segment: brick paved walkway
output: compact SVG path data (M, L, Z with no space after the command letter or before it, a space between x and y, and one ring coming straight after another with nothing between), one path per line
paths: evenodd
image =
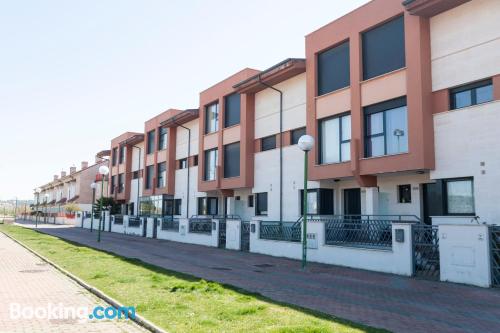
M105 333L124 332L147 332L132 322L123 320L119 321L92 321L88 319L71 318L65 319L14 319L10 317L10 304L19 304L24 307L42 307L46 309L49 302L56 307L60 304L64 307L84 307L91 309L97 304L107 306L105 302L95 297L73 281L1 233L0 234L0 333L14 333L19 332L28 333L99 332Z
M169 269L228 284L261 294L275 300L299 305L372 326L385 328L395 332L472 332L477 333L500 332L500 290L486 289L455 284L420 280L393 275L319 264L310 264L307 272L300 270L300 262L292 260L262 255L145 238L105 232L99 245L95 239L96 234L77 227L69 228L61 228L57 226L41 226L38 230L63 238L119 254L123 256L137 258L149 263Z

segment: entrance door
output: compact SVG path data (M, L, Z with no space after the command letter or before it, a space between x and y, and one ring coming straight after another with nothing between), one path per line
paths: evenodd
M438 216L442 215L442 205L440 204L442 201L441 195L440 184L436 183L428 183L422 184L423 194L423 222L428 225L432 224L431 216Z
M361 215L361 192L359 188L355 188L351 189L344 189L344 215Z

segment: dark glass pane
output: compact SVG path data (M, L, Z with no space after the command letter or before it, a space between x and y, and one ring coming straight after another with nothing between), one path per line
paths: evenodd
M453 109L461 108L469 106L473 105L472 104L472 91L470 90L465 90L467 91L458 92L453 94Z
M227 127L235 125L240 123L240 102L241 98L239 93L235 93L235 94L230 95L225 98L225 127Z
M205 151L204 179L206 180L215 180L216 178L217 153L217 149L213 149L211 150Z
M224 178L236 177L240 176L240 144L239 142L230 144L224 146Z
M383 112L379 112L381 113L372 114L368 115L366 119L367 120L366 125L366 132L368 136L379 134L383 133Z
M476 103L483 103L488 102L493 100L493 87L491 84L482 87L478 87L476 90Z
M393 20L375 28L363 33L362 38L363 70L363 76L364 80L390 72L401 68L405 66L405 48L404 25L404 17L401 16Z
M263 192L265 193L257 193L256 196L256 215L267 215L268 207L268 199L267 201L268 196L267 192Z
M350 85L350 72L349 49L349 42L345 42L345 43L318 54L318 95L322 95L335 90L346 87Z
M272 136L266 137L261 139L261 151L264 151L274 149L276 148L276 136L274 135Z
M372 157L385 155L384 142L384 136L377 136L375 137L367 138L367 148L366 157Z
M153 131L149 131L147 134L147 154L150 154L154 152L155 147L155 134L154 129Z
M210 105L205 108L205 132L206 134L214 132L218 130L218 122L219 112L218 103L215 103Z
M411 203L411 185L407 184L405 185L400 185L398 186L399 198L399 203Z
M451 180L446 182L447 206L447 210L448 214L474 214L474 205L473 186L473 182L471 178L466 180Z
M300 137L306 134L306 128L304 127L305 128L301 128L293 130L292 129L291 136L291 144L293 145L298 144Z
M394 109L385 111L386 133L385 132L386 140L386 154L390 155L395 154L406 152L408 151L408 140L407 117L407 107L405 106Z

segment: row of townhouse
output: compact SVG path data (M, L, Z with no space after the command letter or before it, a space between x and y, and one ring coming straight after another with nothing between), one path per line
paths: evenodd
M188 110L171 109L145 122L144 133L127 132L112 140L110 193L123 207L123 213L143 215L176 215L180 216L234 214L245 220L258 216L270 220L297 220L301 215L301 191L303 187L303 154L296 145L299 137L306 133L312 135L316 143L309 157L309 210L310 214L333 215L385 214L414 215L430 225L433 217L465 216L465 222L478 215L481 221L492 223L500 221L499 195L494 184L500 184L498 139L500 84L500 32L497 21L500 3L493 0L458 1L419 1L375 0L306 36L306 59L287 59L264 71L244 69L200 93L199 107Z
M289 58L263 71L246 68L202 91L198 106L190 109L170 109L145 122L143 133L126 132L111 141L110 154L109 194L121 205L122 214L105 218L105 230L282 256L298 259L302 257L301 241L307 238L308 258L314 261L399 274L420 276L483 286L500 285L500 227L493 227L500 222L500 151L497 146L500 123L500 2L496 0L374 0L305 36L305 59ZM303 235L304 154L296 144L304 134L311 135L316 142L307 159L308 173L307 210L312 220Z
M78 171L76 166L71 166L68 173L65 171L61 171L60 175L54 175L53 180L35 189L34 190L34 200L32 205L32 213L35 219L42 217L47 221L64 223L67 218L71 220L75 218L75 213L79 211L91 211L92 207L93 197L98 198L101 196L101 188L104 189L103 195L108 197L108 185L106 179L102 185L103 178L98 175L98 170L100 166L107 165L108 161L105 157L109 156L109 151L105 150L97 154L95 163L91 165L85 161L81 162L81 167ZM78 210L68 211L66 208L70 204ZM91 185L96 183L95 192Z

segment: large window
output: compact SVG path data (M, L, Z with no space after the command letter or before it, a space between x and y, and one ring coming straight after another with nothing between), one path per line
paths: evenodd
M205 134L206 134L218 131L219 106L217 102L208 106L206 106L205 111Z
M296 129L295 129L291 131L291 144L293 145L298 144L300 137L306 134L306 128L304 127Z
M147 189L151 189L153 186L154 168L154 165L149 165L147 166L146 167L146 177L145 188Z
M225 121L224 122L225 127L233 126L240 123L240 102L241 98L239 93L235 93L225 97L224 114Z
M124 174L122 173L118 175L118 193L122 193L124 190L124 185L125 187L124 180Z
M265 151L275 149L276 147L276 135L272 135L261 139L261 151Z
M198 215L218 215L218 199L215 197L202 197L198 198Z
M307 204L307 211L308 215L333 215L333 189L308 189L307 194L308 203ZM303 214L304 203L303 200L304 190L300 190L300 196L299 200L301 207L301 214Z
M125 158L125 146L121 145L119 148L119 164L122 164L124 162Z
M204 180L207 181L211 181L216 179L217 156L217 148L205 151L204 162Z
M348 114L340 116L337 116L319 121L319 143L320 147L319 164L336 163L350 160L351 123L351 116Z
M147 141L146 152L147 154L151 154L154 152L155 148L155 130L154 130L147 132Z
M112 166L115 166L117 162L117 149L115 146L112 150Z
M157 164L157 188L162 188L166 186L166 162L162 162Z
M408 137L407 116L406 97L403 97L370 106L364 108L365 118L365 156L370 157L403 153L408 151Z
M148 196L139 198L139 214L142 216L163 216L163 203L164 199L162 195L158 195L156 196Z
M224 178L236 177L240 176L240 142L229 144L224 146Z
M181 209L182 203L182 199L174 199L174 215L181 215Z
M163 150L167 148L167 128L161 127L160 127L158 131L159 132L158 141L158 150Z
M255 206L255 215L258 216L266 216L268 213L268 195L267 191L262 193L256 193L255 195L256 199Z
M405 67L405 48L404 25L404 17L401 16L395 19L370 30L362 34L363 77L364 81L365 80L396 70Z
M113 194L115 193L116 180L116 176L114 175L112 175L111 178L111 184L110 193Z
M491 101L493 100L493 90L492 79L487 80L455 88L450 90L450 109L456 109L466 107Z
M452 179L444 180L445 187L444 188L446 200L445 201L445 210L448 215L475 215L474 201L473 188L473 178L463 178L461 179Z
M317 60L318 62L317 68L318 76L318 95L322 95L338 89L346 87L350 85L350 71L349 48L349 42L347 41L337 46L318 54Z

